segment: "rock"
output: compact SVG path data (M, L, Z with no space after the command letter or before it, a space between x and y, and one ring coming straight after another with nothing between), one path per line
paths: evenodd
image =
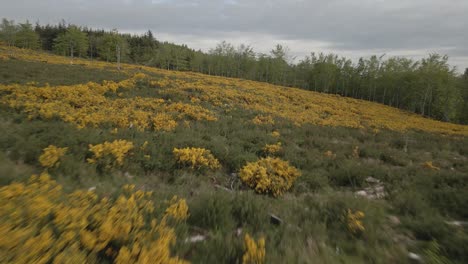
M390 221L390 223L394 225L398 225L402 223L401 222L397 216L392 215L388 217Z
M242 231L242 228L237 228L236 231L236 236L240 237L239 236L242 234L243 229Z
M468 226L468 222L460 221L445 221L446 224L458 227Z
M270 221L272 224L279 225L283 223L283 220L277 216L273 214L270 214Z
M375 184L380 183L380 180L377 179L372 177L367 177L365 180L366 182Z
M408 258L414 261L422 263L422 261L423 261L421 256L417 254L412 252L408 252Z
M377 186L372 190L375 190L373 191L377 193L384 192L384 186Z
M232 192L232 190L220 185L216 184L214 186L219 189L230 192Z
M206 240L206 236L200 235L195 235L185 239L185 242L188 243L193 243L200 242Z
M355 192L356 195L368 198L369 199L377 199L384 198L385 196L384 186L380 184L375 186L364 188L366 189Z
M354 193L357 194L355 195L366 197L368 196L367 192L365 190L361 190Z

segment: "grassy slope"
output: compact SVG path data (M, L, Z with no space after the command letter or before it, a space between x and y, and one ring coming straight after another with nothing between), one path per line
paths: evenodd
M73 124L54 119L37 118L30 120L19 110L14 110L3 104L0 109L0 158L1 184L26 179L30 174L41 171L37 159L43 148L51 144L70 148L60 166L50 173L68 190L95 186L102 195L115 194L123 183L134 183L140 188L155 190L157 199L166 199L176 194L187 199L191 214L187 230L179 234L179 241L192 234L201 232L209 235L210 239L200 244L178 244L175 253L194 262L207 263L235 262L242 253L242 239L234 235L234 229L241 227L257 237L262 234L267 238L267 263L295 263L316 261L328 263L344 262L405 263L405 251L410 250L427 255L428 242L435 240L443 248L436 254L446 256L458 263L468 262L468 253L465 248L468 238L466 230L445 225L444 221L452 219L467 219L468 185L468 127L433 121L388 107L368 102L247 81L168 71L124 64L124 71L115 71L115 65L78 60L71 66L67 58L0 47L0 84L36 82L40 85L70 85L108 80L122 81L140 70L148 75L154 83L142 82L132 89L119 89L122 98L162 98L167 101L199 105L215 114L218 121L189 120L188 126L182 120L173 132L143 131L120 128L116 134L109 125L79 129ZM283 149L278 155L302 170L302 175L289 193L280 198L257 195L246 189L232 173L236 173L245 163L263 155L262 148L278 141L282 142ZM146 141L150 142L147 152L152 159L146 160L141 153L136 153L119 169L103 172L85 161L89 156L88 145L115 139L127 139L139 146ZM210 149L223 165L223 169L216 172L193 172L180 167L173 161L172 148L194 146ZM349 208L364 211L366 231L362 237L351 236L342 222L343 211ZM365 180L369 175L384 182L388 195L385 199L371 200L355 197L352 193L369 185ZM259 115L273 116L275 124L255 125L251 120ZM269 223L268 213L280 216L286 223L278 226ZM421 165L430 160L441 170L431 170ZM391 224L388 215L397 215L402 223L398 225ZM234 192L219 190L215 185L233 187ZM326 150L337 154L335 159L324 156ZM281 134L278 140L270 135L274 129ZM352 155L355 146L359 146L359 156ZM109 101L116 96L107 94ZM2 92L3 99L9 93Z

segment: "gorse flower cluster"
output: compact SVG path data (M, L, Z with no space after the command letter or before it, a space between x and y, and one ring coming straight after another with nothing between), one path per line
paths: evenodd
M165 213L170 216L179 221L183 221L187 219L189 215L188 212L188 206L185 200L186 199L180 199L179 200L177 196L175 196L171 199L170 204L170 206L166 209Z
M423 162L423 167L433 170L437 170L436 171L440 170L440 168L434 165L432 161L428 161L424 163Z
M279 138L280 137L280 133L279 132L275 130L276 131L271 132L271 136L275 138Z
M175 231L169 224L168 218L175 218L179 221L185 220L188 214L184 199L173 198L170 208L177 208L177 210L169 209L164 214L157 216L155 212L155 206L152 201L152 193L135 190L135 186L129 185L125 186L122 194L115 201L108 198L99 198L94 192L86 191L76 191L68 195L62 192L62 188L45 173L38 176L32 176L27 184L15 183L0 188L0 217L2 221L0 228L0 263L162 263L188 263L176 257L171 255L171 248L176 241Z
M267 124L274 125L275 123L272 117L271 116L257 115L252 121L254 124L259 125L263 125Z
M187 147L189 148L174 148L173 153L178 163L185 166L189 166L192 169L208 169L215 170L220 168L221 166L218 160L212 155L210 150L208 150L201 148Z
M362 221L365 215L362 211L357 211L353 213L349 208L346 215L347 229L353 234L359 234L366 230L365 229L365 228Z
M163 99L150 97L112 98L105 95L109 93L116 93L118 89L132 89L142 77L138 74L131 78L120 82L105 81L101 84L91 83L68 86L44 87L37 87L33 85L0 85L0 91L7 94L0 99L0 102L28 114L30 119L37 118L49 119L57 117L66 122L73 123L82 128L87 126L94 127L106 125L118 128L134 128L140 130L146 130L150 129L168 131L173 130L177 125L177 120L204 120L213 121L217 119L212 112L200 106L179 102L172 103Z
M138 65L122 64L121 70L130 76L140 70L163 77L147 80L149 87L157 87L160 95L178 96L176 98L188 98L190 103L180 103L173 107L171 102L157 98L110 99L105 96L106 91L113 93L120 89L132 89L136 82L148 76L140 74L121 82L105 82L101 85L93 83L69 86L45 87L39 88L33 85L0 85L0 92L5 94L0 101L14 108L29 114L31 118L37 117L48 118L55 116L65 121L76 124L80 127L100 125L106 123L118 127L128 127L132 125L139 129L169 130L174 124L165 127L152 124L161 122L153 119L157 113L168 113L176 122L184 118L196 120L216 120L214 113L200 105L210 104L214 109L219 108L227 109L240 108L262 113L252 120L255 124L273 124L276 117L288 120L297 125L308 124L357 128L365 128L375 132L382 128L400 131L405 131L410 129L456 135L468 135L468 127L466 126L432 120L387 106L367 101L279 86L253 81L223 78L194 73L169 71ZM0 55L6 55L20 60L42 62L54 64L69 64L69 58L19 49L10 55L6 49L0 49ZM76 63L88 68L99 69L113 67L109 63L76 59Z
M325 152L324 155L326 157L331 159L335 159L336 158L336 154L329 150Z
M241 169L239 175L242 181L258 193L270 194L276 197L281 195L286 191L290 189L297 177L301 175L299 170L289 164L289 163L278 158L266 157L267 158L262 158L255 162L250 162Z
M266 252L265 249L265 240L262 236L257 242L248 234L246 234L244 238L244 242L245 252L242 259L242 263L245 264L263 264L265 261Z
M153 125L155 129L155 130L162 131L170 131L174 130L177 126L177 122L176 121L172 119L171 115L163 113L159 113L161 114L156 114L152 119Z
M266 144L263 150L266 154L275 154L281 151L282 150L282 146L281 142L277 142L276 144Z
M51 168L59 165L59 161L61 157L65 154L68 148L60 148L53 145L49 145L48 147L44 148L43 153L39 158L40 165L46 168Z
M360 157L360 153L359 146L355 146L353 149L352 156L354 158L358 158Z
M93 145L89 144L89 149L93 154L92 158L87 159L88 163L96 163L101 162L106 163L105 166L110 167L116 165L122 165L125 157L134 147L133 143L125 140L116 140L112 142L105 142L101 144Z

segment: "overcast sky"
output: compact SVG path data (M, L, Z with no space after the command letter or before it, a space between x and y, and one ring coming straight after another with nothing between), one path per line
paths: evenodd
M236 45L242 43L252 45L255 51L267 53L277 43L288 46L293 56L297 56L296 61L313 51L333 52L353 59L374 54L398 55L419 58L433 52L449 55L451 64L458 67L460 72L468 66L468 0L295 0L106 0L0 0L0 16L20 22L29 19L31 23L38 21L42 24L58 22L63 19L68 23L106 29L116 28L123 32L142 33L150 28L158 40L186 44L191 48L207 50L215 46L218 42L225 40Z

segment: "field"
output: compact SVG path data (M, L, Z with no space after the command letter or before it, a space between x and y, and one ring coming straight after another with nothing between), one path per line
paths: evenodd
M429 119L380 104L332 95L244 80L217 77L187 72L168 71L136 65L117 64L63 57L27 50L0 46L0 216L0 262L36 263L95 263L154 263L155 258L164 263L410 263L408 252L416 253L427 263L468 263L468 227L452 222L468 220L468 127Z

